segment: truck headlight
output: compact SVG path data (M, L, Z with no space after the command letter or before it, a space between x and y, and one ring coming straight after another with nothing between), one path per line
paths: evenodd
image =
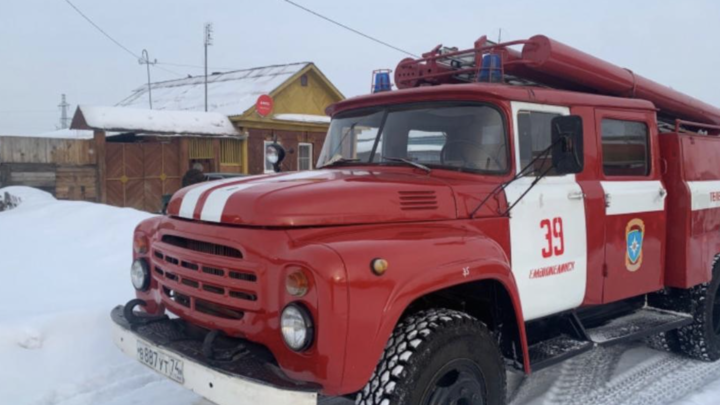
M313 338L314 330L312 319L310 314L306 308L300 304L296 303L290 303L283 311L281 317L281 328L284 340L289 347L295 351L302 351L307 349L311 346Z
M143 259L138 259L133 262L131 269L131 280L133 285L136 290L143 291L147 290L150 284L150 275L147 262Z

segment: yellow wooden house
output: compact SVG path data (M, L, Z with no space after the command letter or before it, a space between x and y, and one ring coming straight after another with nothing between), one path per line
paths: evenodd
M312 62L304 62L212 74L208 78L208 94L207 111L227 115L240 134L236 137L183 137L180 142L181 171L201 163L207 172L218 172L256 174L271 171L265 157L265 144L276 140L289 151L282 169L289 171L312 169L317 159L329 125L329 119L325 114L326 107L343 99L343 95ZM205 111L205 76L151 83L153 109L181 111ZM140 86L132 95L120 102L117 106L135 108L149 108L148 86ZM257 101L262 96L270 96L273 108L269 111L257 110Z

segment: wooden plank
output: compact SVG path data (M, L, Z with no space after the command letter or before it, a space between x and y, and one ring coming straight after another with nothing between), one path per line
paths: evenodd
M125 185L125 207L131 207L140 210L145 210L144 180L140 179L141 180L132 180L128 181Z
M179 142L179 172L181 175L188 171L190 167L189 164L190 160L189 155L189 139L186 137L182 137Z
M10 163L28 163L72 165L91 165L96 163L95 151L92 146L95 141L89 140L56 139L46 138L24 137L0 137L0 161Z
M106 204L121 207L125 207L124 192L124 185L119 181L109 180L105 181L106 187Z
M128 178L137 179L142 179L144 176L144 153L142 144L128 143L124 145L124 173Z
M220 149L220 139L218 138L214 138L212 139L213 151L213 157L214 155L213 162L212 167L213 167L212 171L219 171L220 157L221 152Z
M144 184L144 207L143 209L149 212L159 212L161 207L162 195L162 190L163 182L159 179L145 179Z
M106 147L106 135L104 131L94 131L94 137L93 139L94 143L95 157L97 164L97 185L99 201L106 204L107 198L107 186L105 181L107 168Z
M97 175L96 168L92 166L78 167L69 166L67 167L58 167L56 185L56 198L61 199L89 201L97 201L98 197L97 188Z
M171 143L166 143L162 145L163 170L167 177L178 176L182 176L188 169L183 170L181 163L182 159L181 157L180 142L174 141ZM185 160L186 167L189 161Z
M143 170L143 177L159 177L163 172L163 152L162 154L163 145L157 142L142 143L142 148L143 158L142 162Z

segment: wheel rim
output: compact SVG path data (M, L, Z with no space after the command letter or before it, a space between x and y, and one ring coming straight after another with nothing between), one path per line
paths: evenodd
M713 329L716 335L720 336L720 287L715 292L713 303L713 311L712 315L713 323Z
M427 389L422 402L423 405L484 405L486 392L484 380L482 373L478 365L470 359L457 359L447 364L440 370L436 373Z

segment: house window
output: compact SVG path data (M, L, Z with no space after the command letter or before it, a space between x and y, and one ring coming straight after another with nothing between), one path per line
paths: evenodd
M235 139L220 139L220 163L223 165L242 165L242 141Z
M212 159L215 157L214 152L212 139L198 138L190 138L189 143L189 159Z
M298 171L308 170L312 170L313 147L313 143L299 143L298 148Z
M301 86L303 87L307 87L308 85L308 78L306 74L305 74L300 77Z
M537 159L529 170L528 174L532 176L536 176L548 170L547 175L554 175L554 169L551 169L552 161L551 152L547 152L543 157L539 157L551 145L552 120L561 114L530 111L520 111L517 118L518 126L518 137L520 157L520 169L525 168L533 159Z
M645 176L650 174L648 132L648 128L645 123L610 119L602 119L602 137L603 171L606 176Z

